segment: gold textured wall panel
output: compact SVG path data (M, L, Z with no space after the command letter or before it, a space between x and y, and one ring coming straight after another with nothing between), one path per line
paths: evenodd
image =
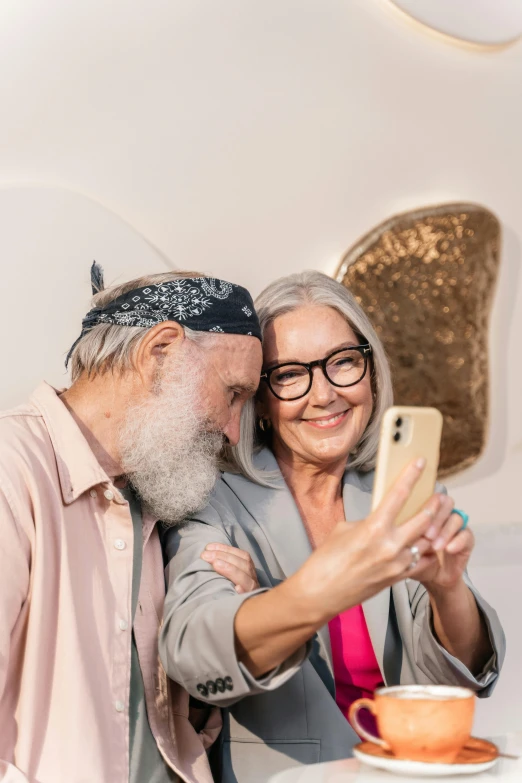
M487 435L489 400L488 364L488 325L499 262L500 228L497 218L485 208L474 204L457 203L429 207L394 216L371 231L345 254L336 276L356 297L372 321L385 346L392 368L396 404L436 406L443 413L444 421L441 451L440 476L452 474L473 464L484 449Z

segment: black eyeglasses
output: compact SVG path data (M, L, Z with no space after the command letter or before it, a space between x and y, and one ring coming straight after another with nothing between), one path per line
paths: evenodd
M294 362L277 365L268 369L260 377L266 382L271 392L279 399L285 401L292 401L302 398L310 391L313 381L313 367L320 367L327 380L334 386L345 388L359 383L366 375L368 364L368 360L372 350L370 344L363 344L337 350L323 359L307 363Z

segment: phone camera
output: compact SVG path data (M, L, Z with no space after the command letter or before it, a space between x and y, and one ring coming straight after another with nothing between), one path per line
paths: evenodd
M398 417L395 422L396 427L400 428L402 425L403 421L401 417Z
M395 432L393 436L393 440L396 442L397 442L401 439L401 435L400 432Z

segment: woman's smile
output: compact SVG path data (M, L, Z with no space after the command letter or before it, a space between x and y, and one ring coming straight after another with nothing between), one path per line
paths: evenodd
M305 419L307 418L301 419L305 424L321 430L328 429L332 429L346 422L352 409L350 408L338 413L334 413L320 417Z

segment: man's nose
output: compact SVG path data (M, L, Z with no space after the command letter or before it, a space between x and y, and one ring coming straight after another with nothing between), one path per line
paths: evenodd
M240 412L234 412L231 416L226 426L223 431L223 433L227 439L230 445L234 446L238 444L240 437Z

